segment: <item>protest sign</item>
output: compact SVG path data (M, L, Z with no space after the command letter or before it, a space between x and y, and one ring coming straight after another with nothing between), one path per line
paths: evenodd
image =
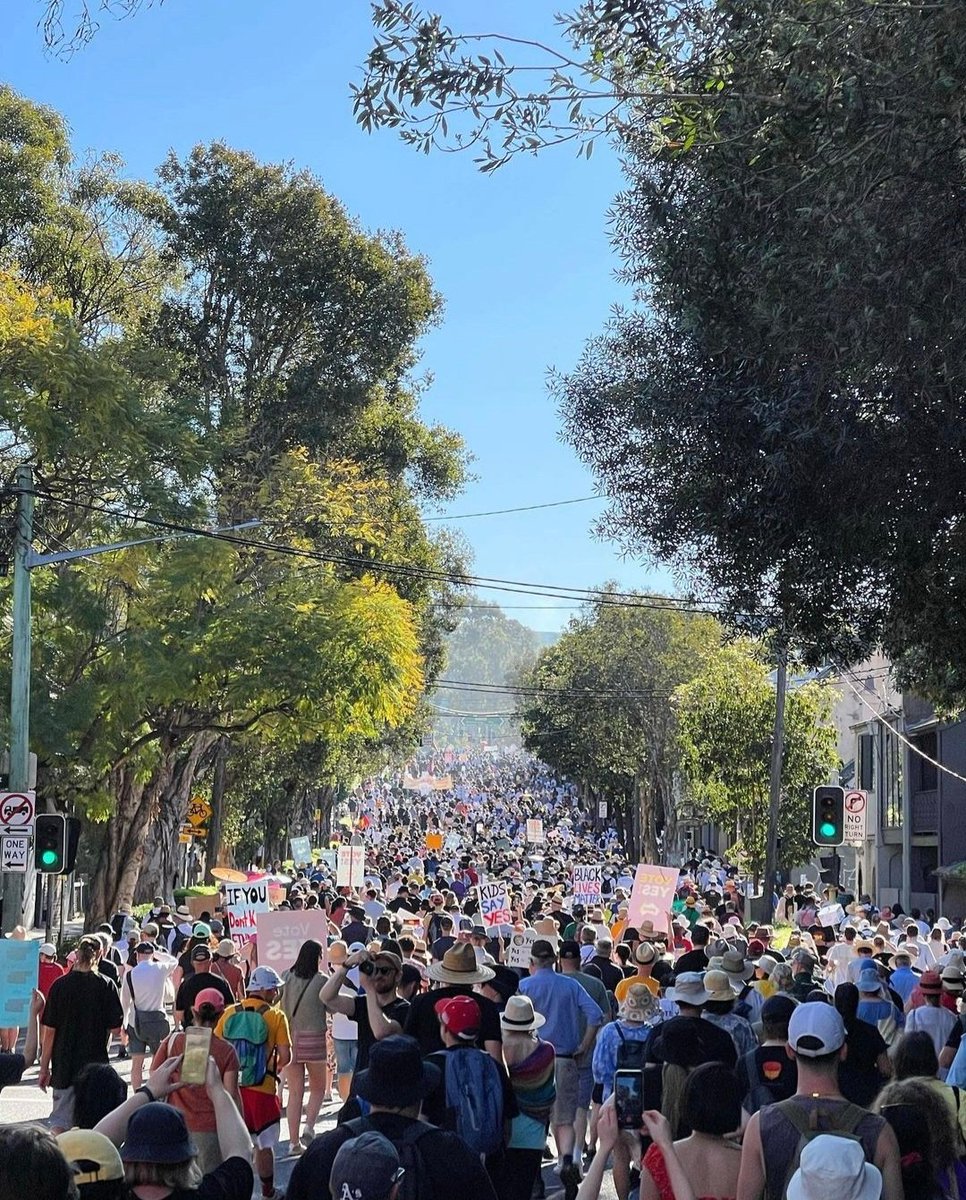
M8 938L0 940L0 1025L6 1028L28 1025L31 999L34 989L37 985L38 969L39 942L33 939L24 941Z
M544 844L545 839L543 823L542 819L536 818L531 818L526 820L526 839L527 843L535 845L540 845Z
M536 930L528 929L523 931L515 931L511 936L507 950L506 965L512 968L527 968L530 963L532 945L537 938Z
M225 909L228 922L228 932L238 946L244 946L255 939L257 932L256 917L258 913L269 911L269 885L266 879L242 884L225 883Z
M322 970L325 965L325 950L328 936L326 914L320 909L301 911L262 912L255 914L258 938L258 964L273 967L280 974L292 966L304 942L310 939L318 941L323 948Z
M818 909L817 914L817 923L824 927L831 927L836 926L845 919L845 912L841 904L835 903L825 905Z
M311 839L305 836L291 838L290 843L292 858L296 866L312 865L312 856Z
M508 896L504 884L496 882L478 885L482 923L488 929L511 923L511 916Z
M601 890L603 871L603 864L596 865L575 865L573 871L573 884L572 891L575 900L586 904L600 903L601 897Z
M364 884L364 846L341 845L338 850L337 871L337 887L349 887L355 890L362 888Z
M651 921L656 929L665 930L679 877L678 868L641 864L636 869L628 910L628 924L639 928L642 921L646 919Z

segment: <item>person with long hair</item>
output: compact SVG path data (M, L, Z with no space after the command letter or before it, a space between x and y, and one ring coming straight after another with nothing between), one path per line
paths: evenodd
M287 1118L291 1154L299 1154L315 1137L315 1125L321 1106L329 1091L326 1033L326 1008L320 998L320 992L328 977L320 969L324 949L318 940L309 939L303 943L293 966L282 975L287 984L282 993L282 1006L288 1018L292 1042L292 1058L285 1070L285 1079L288 1089ZM305 1091L306 1072L308 1076L308 1098L305 1109L305 1122L300 1141L299 1128Z
M955 1089L938 1078L939 1063L932 1038L924 1031L903 1034L893 1049L893 1061L894 1073L897 1080L915 1079L929 1087L945 1104L957 1130L957 1153L961 1158L966 1152L966 1106Z
M940 1190L936 1194L943 1197L966 1197L966 1169L959 1159L956 1123L943 1099L922 1078L911 1078L886 1084L873 1105L876 1113L889 1120L892 1106L911 1106L925 1115L930 1135L929 1147L918 1147L913 1151L931 1159L929 1165ZM920 1193L906 1191L907 1200L914 1196L918 1200Z
M846 1059L839 1064L839 1087L842 1095L853 1103L865 1107L869 1106L883 1084L893 1072L885 1040L874 1025L857 1017L861 994L855 984L846 981L835 989L834 1004L845 1025L848 1050Z
M896 1135L899 1147L903 1186L906 1197L918 1200L946 1200L947 1194L939 1183L937 1167L934 1158L933 1137L927 1112L908 1103L889 1103L880 1108L880 1114L888 1121Z
M554 1075L555 1055L553 1046L539 1037L537 1031L545 1022L543 1015L536 1012L530 999L521 995L510 996L501 1018L503 1056L519 1112L512 1120L510 1138L505 1155L505 1172L503 1200L529 1200L540 1174L541 1160L556 1092Z

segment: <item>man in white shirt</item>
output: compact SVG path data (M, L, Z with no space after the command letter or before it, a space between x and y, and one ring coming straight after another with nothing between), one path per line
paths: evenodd
M137 963L126 975L121 991L124 1024L128 1031L132 1065L131 1074L132 1091L136 1091L142 1084L144 1055L148 1051L155 1052L168 1031L157 1014L164 1014L166 983L178 964L178 960L147 941L136 946Z
M843 931L843 941L835 943L829 950L826 957L828 979L827 990L832 993L838 985L848 981L848 965L856 956L855 943L857 930L851 926L847 926Z

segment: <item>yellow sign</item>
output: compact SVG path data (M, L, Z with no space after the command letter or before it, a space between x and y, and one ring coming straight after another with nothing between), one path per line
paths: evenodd
M209 803L201 797L193 797L189 804L187 812L187 819L193 825L199 826L204 824L212 813L212 809Z
M188 844L192 841L192 835L187 833L179 833L179 843Z

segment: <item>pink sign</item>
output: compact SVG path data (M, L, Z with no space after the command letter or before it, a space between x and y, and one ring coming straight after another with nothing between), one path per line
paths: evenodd
M649 920L655 928L664 931L668 926L669 916L680 874L678 868L639 864L636 869L632 891L629 903L628 925L639 928L643 921Z
M325 912L314 909L301 911L283 911L261 912L256 914L259 964L273 967L280 974L293 965L304 942L310 939L318 941L323 948L322 965L324 969L328 922Z

